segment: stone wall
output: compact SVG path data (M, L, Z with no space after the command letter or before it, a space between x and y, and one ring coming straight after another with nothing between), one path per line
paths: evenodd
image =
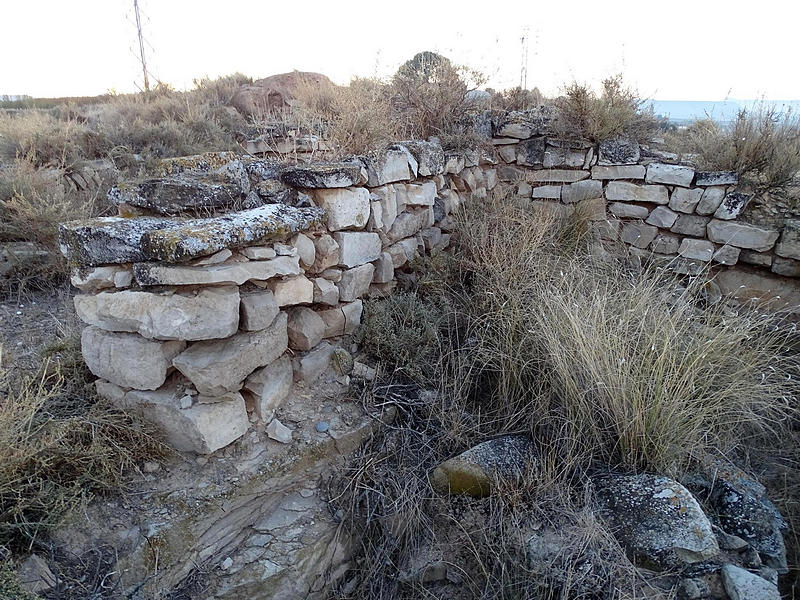
M436 143L412 142L391 148L378 159L293 166L222 153L162 161L158 178L114 186L107 196L118 206L119 216L63 224L59 232L62 251L73 268L72 284L82 292L74 298L77 314L86 325L81 338L84 360L97 379L97 392L121 406L139 411L163 429L171 446L181 451L208 455L242 437L253 423L263 422L271 439L288 443L293 432L273 416L295 385L308 385L334 365L344 381L353 368L348 338L361 323L362 298L389 295L397 285L395 273L420 255L446 249L461 195L445 181L445 155ZM474 167L474 178L482 180L481 196L495 184L492 175ZM366 365L355 364L358 373L370 372Z

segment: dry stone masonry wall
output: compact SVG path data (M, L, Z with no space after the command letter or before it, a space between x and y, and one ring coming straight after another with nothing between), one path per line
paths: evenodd
M295 386L309 385L333 364L345 380L351 366L347 340L360 324L363 298L391 294L397 284L395 273L421 254L438 252L449 245L454 213L461 201L459 192L446 186L444 153L436 143L414 142L394 146L378 159L290 166L223 153L164 160L159 178L114 186L107 195L118 207L119 216L62 224L60 231L61 250L72 266L72 284L82 292L74 298L77 314L86 325L81 338L84 361L97 379L97 393L156 422L176 450L211 454L244 435L252 423L262 420L271 438L288 443L292 431L273 416ZM484 197L495 180L474 167L474 178L482 181Z

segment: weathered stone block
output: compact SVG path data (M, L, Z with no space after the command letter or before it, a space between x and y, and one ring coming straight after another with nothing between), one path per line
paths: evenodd
M269 327L256 332L242 332L224 340L196 342L172 359L172 364L192 382L201 394L216 396L239 390L245 378L257 368L268 365L282 355L288 347L287 318L286 313L280 313Z
M202 179L192 179L181 177L171 177L151 179L138 183L125 183L113 186L108 193L108 200L116 206L124 204L164 215L172 215L201 210L230 209L237 205L250 188L249 180L245 175L246 189L242 189L241 185L206 177Z
M398 214L395 185L388 185L377 188L371 190L370 199L375 198L380 202L381 208L381 216L380 220L382 224L381 229L385 232L390 230Z
M394 277L394 267L392 255L388 252L382 252L379 258L372 263L375 268L373 276L373 283L389 283Z
M416 206L433 206L437 193L436 186L433 181L427 181L421 184L406 184L406 201L407 205Z
M679 250L679 255L692 260L698 260L706 262L710 261L714 253L714 246L710 241L697 239L686 238L682 240Z
M531 166L542 164L545 156L545 138L534 138L520 142L516 147L516 161L518 165Z
M512 163L516 162L517 156L517 145L503 145L499 146L497 151L499 156L506 163ZM516 143L517 139L512 142Z
M544 185L532 188L531 197L537 199L551 199L560 200L562 187L561 185Z
M357 267L343 271L341 281L336 285L339 289L339 296L341 301L346 302L354 301L366 293L372 280L374 272L374 266L369 263Z
M544 153L542 164L544 168L563 167L582 167L584 164L586 153L584 150L577 150L566 148L562 148L548 145Z
M299 276L276 280L269 281L269 287L273 293L276 301L280 307L301 304L309 304L313 302L313 283L304 276Z
M314 191L312 195L316 204L324 209L327 219L326 223L329 230L334 231L349 229L361 229L365 227L368 221L370 212L370 195L368 189L357 187Z
M708 238L715 243L732 245L740 248L751 249L764 252L772 248L779 235L777 231L765 229L748 224L712 219L707 226Z
M277 257L274 248L267 246L253 246L240 249L239 251L242 255L251 260L267 260Z
M800 260L800 220L786 220L784 224L784 228L781 234L780 240L776 246L775 252L778 256Z
M696 215L680 214L677 220L670 229L672 232L697 237L705 237L707 224L710 220L709 218Z
M639 144L635 140L622 138L610 139L601 141L599 145L598 165L634 165L639 161L640 155L640 149Z
M590 175L588 171L580 170L548 169L544 169L531 172L528 175L530 181L535 182L544 182L542 183L553 182L570 183L580 181L586 179Z
M280 256L273 259L264 261L234 262L208 266L191 266L171 265L160 263L139 263L134 265L134 275L138 284L142 286L167 285L174 286L185 285L242 284L251 280L263 281L279 276L293 275L301 273L298 257Z
M314 242L307 236L301 233L298 233L291 239L290 243L297 251L302 266L306 267L310 267L314 264L316 251Z
M719 187L708 187L703 192L700 201L695 208L695 212L700 215L711 215L718 209L725 195L725 188Z
M676 187L672 192L669 203L670 208L678 212L691 214L699 202L704 190L697 188L691 189Z
M188 293L172 293L160 294L136 291L104 292L94 295L79 295L74 298L75 310L83 322L109 331L136 332L146 338L193 341L228 337L237 331L239 322L239 289L232 286L206 289Z
M279 307L272 291L268 290L262 290L257 292L244 293L240 295L240 326L243 330L250 331L257 331L265 328L272 324L279 312Z
M675 222L678 216L675 212L664 206L657 206L650 214L646 221L648 224L663 228L670 228Z
M713 256L713 261L725 265L735 265L738 261L741 251L739 248L727 245L724 245L716 250Z
M368 187L377 187L389 183L401 181L408 181L412 179L412 173L409 167L409 157L410 153L404 148L394 146L387 149L385 152L378 155L366 157L365 161L368 174Z
M352 267L361 265L377 259L380 255L382 246L380 238L377 233L363 232L337 232L333 234L336 242L339 246L339 266Z
M115 265L95 267L83 268L73 268L71 274L70 281L72 285L82 291L91 292L96 292L104 289L126 287L131 283L125 279L129 278L132 279L132 273L129 267Z
M647 168L647 173L645 179L647 183L658 183L688 187L691 185L695 173L692 168L678 165L665 164L659 163L651 163Z
M122 387L143 390L154 390L161 386L164 382L174 356L182 352L186 345L183 341L171 341L163 342L145 339L137 334L111 332L89 325L83 331L81 337L81 348L84 359L90 371L96 376L111 382Z
M576 212L589 221L598 221L606 219L606 209L605 200L602 198L590 198L579 201L575 204Z
M602 183L597 180L586 180L562 186L561 197L562 202L567 203L572 203L588 199L601 198L603 194Z
M773 255L749 250L741 250L739 258L742 262L753 265L769 267L772 265Z
M175 220L145 217L133 219L127 219L119 217L99 217L93 219L73 221L59 225L59 238L60 250L71 266L93 266L143 261L148 259L141 245L142 236L149 231L176 226Z
M305 307L294 308L289 312L287 328L289 343L289 347L296 350L309 350L318 344L322 339L325 329L325 322L312 309Z
M388 234L389 240L392 242L413 236L423 228L428 226L428 213L425 209L412 212L404 212L398 216Z
M679 247L679 237L661 233L657 235L651 244L650 247L652 251L661 254L668 255L677 254Z
M776 255L771 267L771 272L781 275L792 277L800 277L800 261L784 258Z
M309 384L315 380L325 371L329 368L334 350L334 346L327 342L323 342L298 360L298 367L295 372L295 379Z
M748 194L738 192L734 192L726 195L717 209L714 214L714 219L730 220L735 219L747 205L752 196Z
M361 178L361 165L349 163L313 163L305 165L300 164L287 166L282 169L280 176L282 182L297 188L342 188L359 185Z
M314 239L315 253L315 259L313 264L307 270L312 273L319 273L330 267L338 264L340 255L339 250L339 246L333 237L326 233Z
M645 178L646 170L644 166L638 165L630 166L596 166L592 167L591 172L593 179L607 180L634 179L640 180Z
M669 196L668 189L662 185L638 185L633 183L620 181L612 181L605 187L605 195L608 200L627 202L645 202L666 205L669 201Z
M629 218L646 219L650 213L650 210L646 207L632 204L617 202L613 202L608 207L609 211L614 215L621 218Z
M719 186L734 185L738 184L738 176L735 172L729 171L698 171L696 174L696 185L701 186Z
M209 403L197 403L185 409L180 408L180 397L183 392L174 385L169 385L155 391L145 391L131 390L126 393L119 389L109 392L109 383L104 385L98 382L98 393L102 396L121 395L121 404L128 409L137 412L146 420L154 424L162 430L167 444L178 451L202 454L210 454L228 445L246 433L249 426L244 400L239 393L228 394L223 401Z
M435 142L414 140L400 142L413 156L416 160L418 165L418 176L431 176L443 173L445 156L440 144Z
M333 281L320 277L313 280L314 288L313 297L313 301L315 304L336 305L339 299L339 291Z
M621 237L622 241L626 243L642 249L647 248L649 244L653 241L658 231L657 227L637 221L623 223Z
M387 248L387 252L391 255L394 267L398 268L404 265L406 262L414 260L418 255L418 248L419 246L417 238L406 238L395 243Z
M465 167L465 160L463 154L456 152L445 152L445 162L444 173L454 175L462 171ZM512 140L512 142L516 142L516 140Z
M291 361L287 356L283 356L270 364L253 372L245 381L244 388L252 393L255 397L254 409L259 418L265 423L271 422L276 410L288 396L291 391L293 380L293 371Z

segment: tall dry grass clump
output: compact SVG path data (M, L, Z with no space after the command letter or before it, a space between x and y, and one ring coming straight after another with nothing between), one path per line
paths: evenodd
M740 177L741 182L757 195L767 193L774 196L796 202L800 196L800 116L790 111L782 111L774 105L762 102L749 109L742 109L731 124L720 124L710 119L699 120L685 130L672 136L671 143L679 152L692 154L701 168L712 170L727 170L736 172Z
M596 142L619 137L627 137L642 142L648 142L661 125L650 109L645 106L645 102L636 91L625 84L620 74L602 81L601 92L598 94L587 85L574 82L565 87L563 95L553 100L560 113L562 133L566 135L577 136Z

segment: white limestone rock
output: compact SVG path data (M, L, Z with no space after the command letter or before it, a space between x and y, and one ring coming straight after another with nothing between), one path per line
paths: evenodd
M776 585L740 567L731 564L727 564L722 567L721 571L723 584L728 597L732 600L780 600L781 596Z
M276 301L279 307L301 304L309 304L313 302L314 287L312 282L304 276L298 276L277 280L273 280L269 282L269 288L273 293Z
M284 353L288 346L287 317L286 313L280 313L269 327L256 332L242 332L224 340L197 342L191 345L172 360L172 364L192 382L201 394L217 396L240 389L245 378L257 368L268 365Z
M314 239L315 253L315 259L313 264L307 270L313 273L319 273L339 263L339 246L333 237L326 233Z
M301 265L304 267L311 267L315 262L316 251L314 242L309 237L302 233L298 233L292 238L290 242L293 247L297 249Z
M257 331L265 328L272 324L280 309L273 293L271 290L262 290L257 292L242 293L240 296L240 327L246 331Z
M706 240L684 238L681 243L679 250L679 255L691 260L699 260L705 262L711 261L715 249L713 244Z
M245 380L244 388L253 394L256 400L254 406L255 412L264 423L269 423L272 419L276 410L288 396L291 391L293 380L293 371L291 361L286 355L264 367L255 371Z
M89 292L96 292L104 289L128 287L131 283L132 273L129 267L118 265L109 265L105 266L84 268L73 268L71 274L70 281L73 286L82 291Z
M436 186L433 181L427 181L421 184L406 184L406 201L407 205L416 206L433 206L437 193Z
M373 283L387 283L393 280L394 276L394 267L392 255L388 252L382 252L379 258L372 263L375 267L373 275Z
M81 337L81 347L83 356L89 370L96 376L123 387L141 390L154 390L163 385L174 357L184 350L186 343L182 341L160 341L148 340L135 333L125 333L111 332L92 326L87 326L83 331Z
M343 271L341 280L337 285L339 292L339 297L342 302L349 302L357 299L366 294L372 281L375 267L370 263L366 263L354 268Z
M779 235L777 231L760 228L750 224L712 219L707 226L708 237L711 241L721 244L728 244L740 248L756 250L760 252L766 252L774 246Z
M370 198L368 189L359 187L354 188L346 188L319 190L314 190L312 194L316 204L325 210L328 230L337 231L347 229L363 229L368 222L370 210Z
M236 333L239 323L239 292L236 286L216 287L185 293L153 293L136 291L104 292L94 295L79 295L74 298L76 312L83 322L110 331L138 333L148 339L191 341L224 338Z
M269 438L284 444L286 444L290 442L292 438L292 431L277 419L274 417L267 427L266 431Z
M325 277L318 277L313 280L314 289L313 294L313 302L316 304L322 304L334 306L338 303L339 297L339 291L334 282L324 278Z
M339 247L339 265L346 267L355 267L376 260L380 255L382 246L380 238L377 233L367 232L335 232L334 238Z
M240 249L240 253L247 258L253 260L268 260L276 257L276 252L272 247L264 246L253 246Z
M650 214L646 221L647 224L663 228L669 228L674 224L678 217L677 213L664 206L657 206Z
M322 339L325 329L325 322L317 314L314 310L306 307L300 307L290 310L288 317L287 329L290 349L306 351L309 350L317 345Z
M647 183L659 183L684 187L688 187L691 185L695 172L693 168L677 165L657 163L651 163L647 168L647 173L645 179Z
M167 286L228 284L241 285L248 281L255 280L264 281L279 276L296 275L301 273L298 257L280 256L273 259L261 261L233 262L207 266L187 266L158 263L139 263L134 265L134 275L138 284L142 286L167 285Z
M593 179L606 180L631 179L640 180L645 178L646 170L644 166L638 165L632 165L630 166L593 166L591 170Z
M707 216L713 214L719 207L725 195L725 187L708 187L703 192L700 201L696 206L695 211L697 214Z

